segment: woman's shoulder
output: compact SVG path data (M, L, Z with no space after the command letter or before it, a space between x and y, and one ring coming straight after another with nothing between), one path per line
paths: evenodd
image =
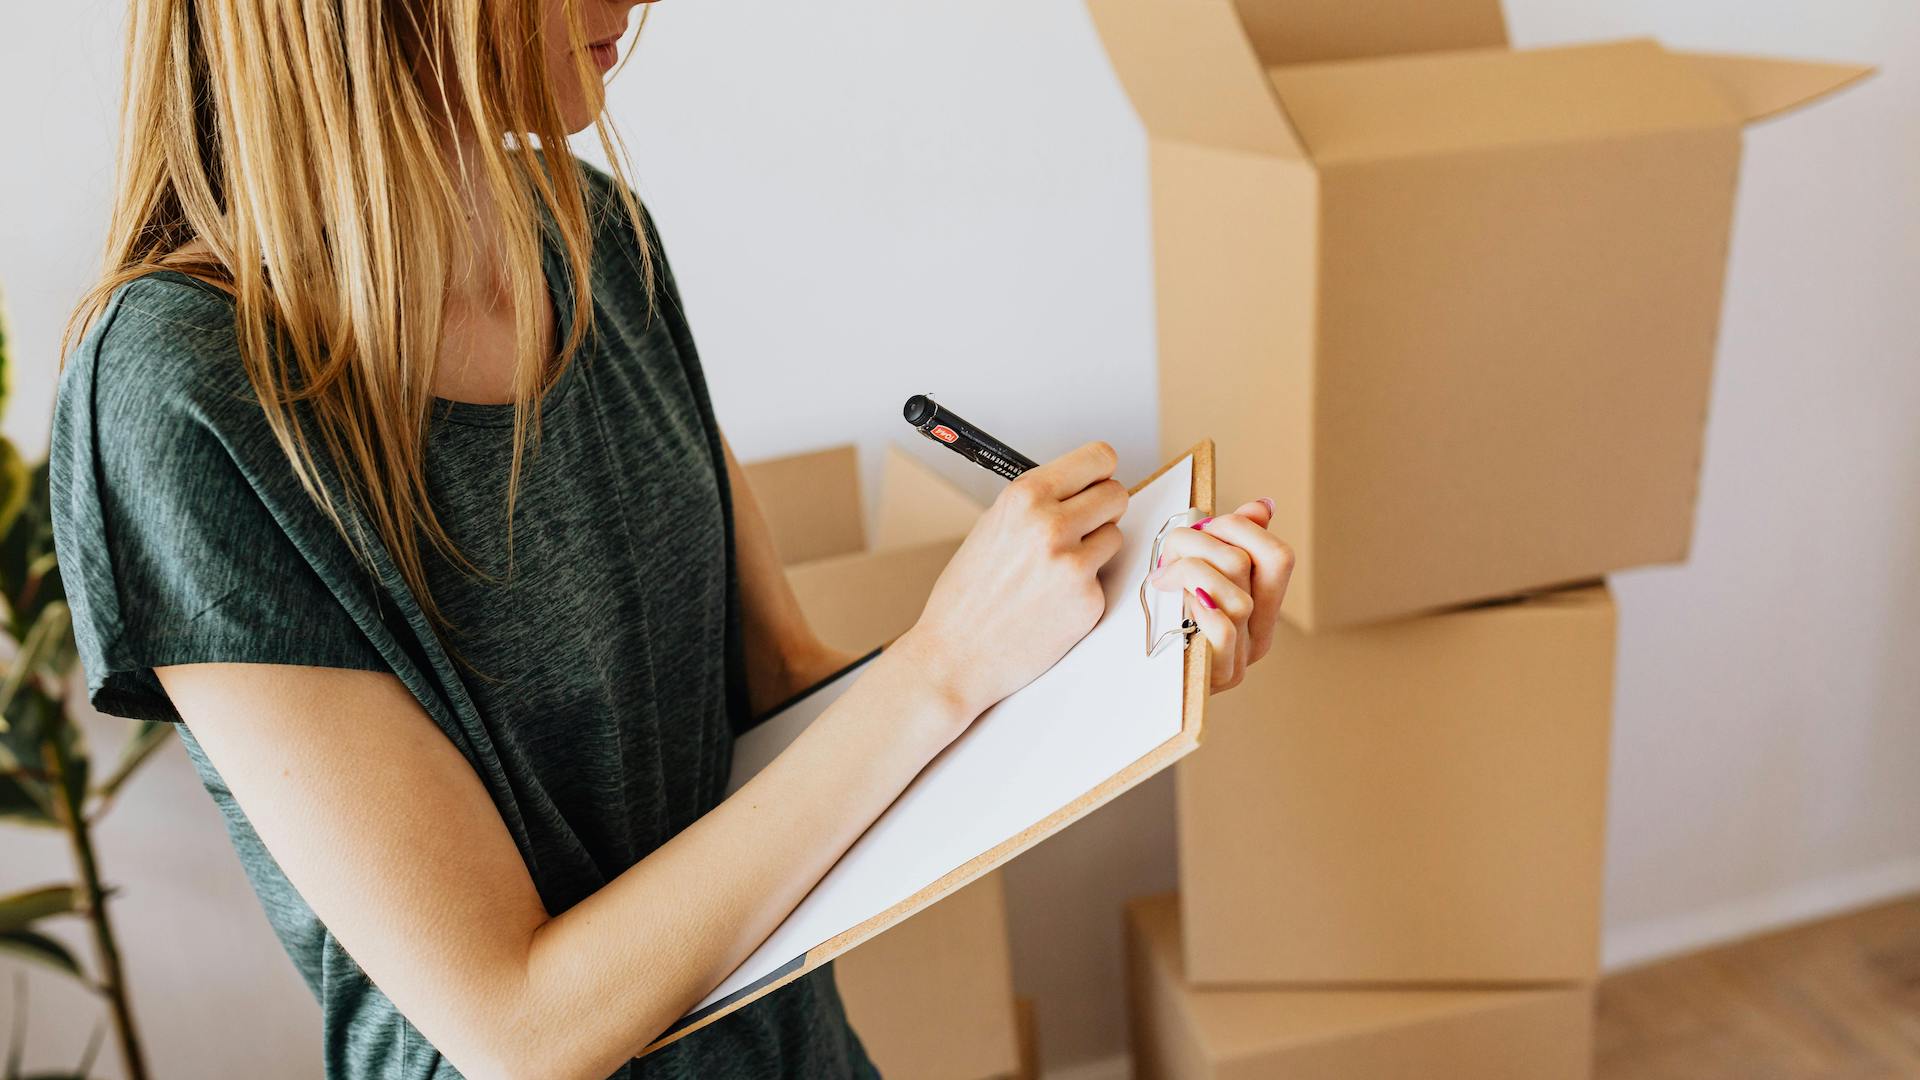
M97 402L128 401L142 404L144 412L177 401L220 401L247 385L238 349L233 301L218 288L176 271L154 271L120 285L110 294L62 372L62 386L74 380L89 383Z
M256 453L271 441L237 347L233 304L220 290L175 272L160 272L126 282L113 291L61 370L55 404L53 437L56 447L101 458L173 463L190 472L208 466L208 459Z
M232 343L236 314L232 298L218 287L176 270L156 269L122 284L112 292L95 329L104 336L114 331L117 346L149 338L158 342L177 335L186 335L194 342L193 351L204 351L210 337Z
M582 194L596 244L606 241L617 247L623 239L628 248L635 243L634 220L628 204L637 212L648 239L648 246L657 253L658 238L651 212L634 188L621 177L592 162L575 157L574 164L581 178Z
M678 319L678 288L659 228L651 210L629 184L606 169L585 160L576 158L593 233L595 271L611 277L614 293L644 296L649 283L656 302L663 299ZM641 229L636 230L628 205L628 197L639 216Z
M580 177L584 196L590 208L611 210L622 205L621 194L625 192L631 193L632 189L624 186L610 171L586 159L575 156L572 162Z

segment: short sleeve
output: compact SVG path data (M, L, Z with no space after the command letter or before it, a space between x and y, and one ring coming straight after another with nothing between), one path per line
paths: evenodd
M62 371L50 447L49 484L56 548L90 701L102 712L144 720L177 721L181 719L152 671L157 666L203 662L245 662L384 670L381 654L304 552L340 538L312 535L323 514L290 523L268 507L255 479L267 468L292 472L246 382L233 339L232 308L224 296L196 285L146 278L122 287Z

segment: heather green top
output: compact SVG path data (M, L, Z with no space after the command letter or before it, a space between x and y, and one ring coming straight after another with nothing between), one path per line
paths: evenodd
M734 733L747 722L731 509L723 455L697 356L663 258L658 305L649 306L629 226L605 174L586 169L597 211L590 343L543 399L544 441L526 458L508 576L505 509L513 407L440 402L432 424L427 471L437 511L464 553L504 581L485 584L435 560L430 585L455 626L454 649L485 678L455 661L381 551L376 575L365 570L297 482L250 392L235 349L232 304L223 294L177 274L154 275L122 287L62 372L50 464L56 541L91 701L109 714L178 721L151 668L183 662L238 661L371 669L395 673L483 779L550 913L565 911L679 832L722 799ZM326 1075L337 1080L446 1078L458 1075L354 963L283 876L189 732L181 733L276 932L322 1006ZM874 1076L825 969L621 1069L620 1078L837 1078ZM556 319L564 332L572 295L550 235L545 254ZM696 886L675 902L702 903Z

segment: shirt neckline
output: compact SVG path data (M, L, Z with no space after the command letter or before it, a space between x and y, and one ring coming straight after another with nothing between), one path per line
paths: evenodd
M572 326L573 285L551 229L555 228L549 212L542 206L538 232L546 288L544 292L550 307L556 340L564 341ZM478 403L434 396L430 400L430 420L449 422L466 426L502 427L514 423L514 403ZM592 352L586 338L537 403L543 416L563 398L566 392L580 377L577 370ZM232 300L227 293L184 272L162 267L146 275L175 281Z
M544 293L549 304L555 340L564 341L572 328L573 287L550 231L551 224L548 212L543 207L540 212L539 233L542 266L546 285ZM436 396L431 399L431 419L469 426L502 427L513 425L516 405L512 402L492 403L471 402ZM580 347L535 404L543 415L557 405L579 377L578 370L591 353L584 339Z

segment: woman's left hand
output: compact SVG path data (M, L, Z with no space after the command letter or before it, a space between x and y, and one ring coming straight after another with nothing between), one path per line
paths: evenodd
M1274 512L1270 499L1246 503L1231 514L1215 516L1169 535L1162 547L1162 562L1148 580L1157 590L1186 592L1185 608L1212 646L1211 691L1218 692L1239 685L1248 666L1269 650L1294 562L1292 548L1266 530Z

